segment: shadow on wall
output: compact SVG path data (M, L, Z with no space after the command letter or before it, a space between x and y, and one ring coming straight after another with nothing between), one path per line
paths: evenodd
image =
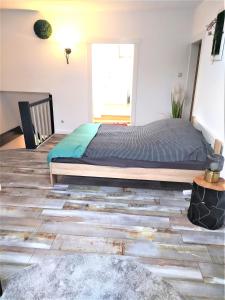
M18 103L20 101L28 101L32 102L48 97L48 93L41 93L15 92L11 92L1 91L0 94L0 136L8 131L13 129L21 125L19 110Z

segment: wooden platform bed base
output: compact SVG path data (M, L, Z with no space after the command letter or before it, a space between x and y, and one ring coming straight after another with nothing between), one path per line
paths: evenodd
M193 170L177 169L155 168L124 168L108 166L101 166L82 164L61 163L51 162L50 165L50 178L52 186L56 181L57 175L81 176L88 177L92 177L107 178L144 180L155 181L179 182L184 183L192 183L194 178L194 177L203 175L205 171L201 170ZM217 154L221 153L222 149L222 143L218 140L211 137L209 135L203 127L199 124L195 118L192 118L192 124L197 128L201 130L206 139L210 144L214 144L214 152Z
M56 182L57 175L69 175L73 176L96 177L105 178L128 179L145 180L158 181L177 182L192 183L194 177L205 174L203 170L187 170L179 169L145 168L124 168L105 166L101 166L81 164L59 163L50 163L50 178L52 186Z

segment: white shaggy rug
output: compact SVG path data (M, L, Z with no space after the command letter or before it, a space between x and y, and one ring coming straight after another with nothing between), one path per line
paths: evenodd
M12 277L5 285L4 291L1 300L54 300L104 300L180 300L182 299L172 287L172 286L151 274L142 264L136 263L131 259L114 256L88 255L67 255L43 260L43 262L23 270Z

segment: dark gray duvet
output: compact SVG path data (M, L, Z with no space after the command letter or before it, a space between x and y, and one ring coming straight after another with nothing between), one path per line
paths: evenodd
M85 163L101 165L108 165L124 167L160 167L175 168L198 169L204 169L207 155L212 152L210 145L205 140L201 132L197 130L188 122L178 119L167 119L158 121L142 126L133 126L101 125L96 135L89 145L84 155L81 159L54 159L54 161L63 162Z

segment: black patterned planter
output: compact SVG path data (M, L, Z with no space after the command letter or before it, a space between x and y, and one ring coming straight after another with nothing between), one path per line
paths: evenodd
M190 205L188 212L188 218L193 224L209 229L214 230L219 228L223 226L225 218L225 192L223 189L224 183L221 183L217 189L218 185L219 184L215 185L206 183L200 184L199 180L194 180L192 193ZM215 186L215 189L210 188Z

